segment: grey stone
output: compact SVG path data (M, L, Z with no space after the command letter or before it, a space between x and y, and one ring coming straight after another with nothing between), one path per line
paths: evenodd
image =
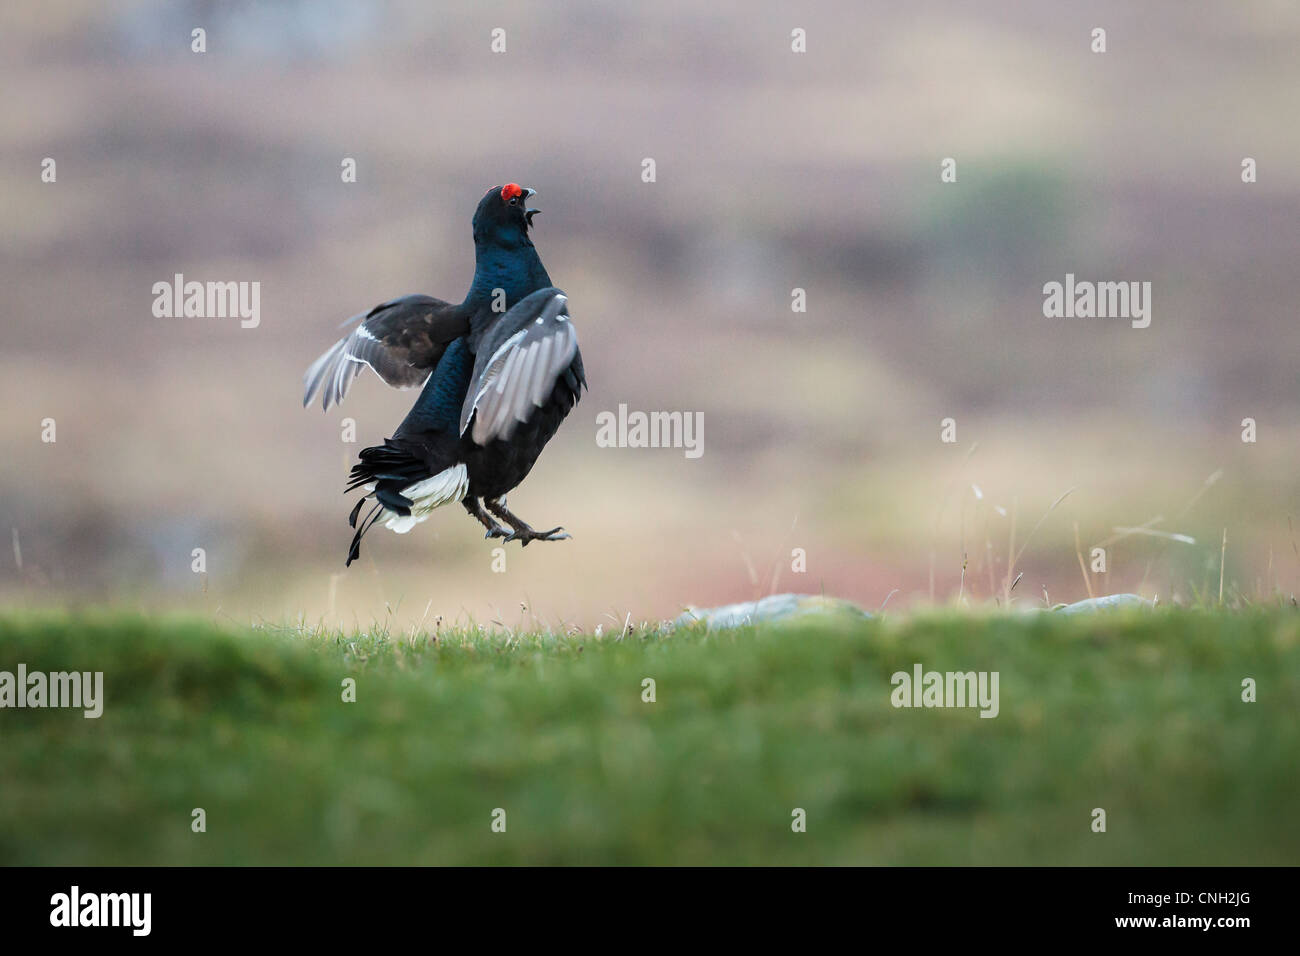
M1128 593L1121 593L1082 600L1058 609L1059 614L1072 614L1131 608L1150 608L1154 606L1152 602L1136 594Z
M826 615L841 614L867 619L873 616L853 603L842 599L787 593L750 601L710 608L690 607L676 619L675 626L685 626L704 621L709 629L734 628L756 623Z

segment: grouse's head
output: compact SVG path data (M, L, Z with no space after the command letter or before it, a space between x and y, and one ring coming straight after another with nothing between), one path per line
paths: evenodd
M473 221L475 239L490 239L510 244L526 237L533 218L539 211L527 208L527 201L536 194L535 190L511 182L503 186L495 186L488 190L478 205Z

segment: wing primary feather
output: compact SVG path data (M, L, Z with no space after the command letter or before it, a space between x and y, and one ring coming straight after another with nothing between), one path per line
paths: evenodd
M304 407L308 406L317 391L329 373L334 360L345 345L346 339L341 339L317 359L308 369L304 376L305 389L303 403Z
M551 354L553 346L553 338L549 336L539 344L539 366L538 383L531 389L532 393L531 397L535 405L540 406L544 399L540 394L544 386L544 381L548 377L551 363Z

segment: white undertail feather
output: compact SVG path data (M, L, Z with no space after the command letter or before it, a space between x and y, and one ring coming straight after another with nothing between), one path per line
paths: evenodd
M412 501L410 515L400 515L385 508L378 518L386 527L399 534L407 533L419 523L425 521L437 507L463 500L468 490L468 473L464 463L456 465L426 479L408 486L402 490L402 495ZM365 487L366 492L374 492L374 483Z

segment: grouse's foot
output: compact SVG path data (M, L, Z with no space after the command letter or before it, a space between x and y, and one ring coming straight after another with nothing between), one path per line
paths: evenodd
M506 537L509 532L486 514L478 500L473 498L466 498L462 502L467 511L487 529L484 539L491 539L501 537Z
M525 525L514 529L512 533L505 537L505 541L519 540L522 547L526 547L529 542L534 540L549 541L557 541L571 538L571 535L564 531L563 527L557 527L545 532L538 532Z
M505 537L505 541L511 541L516 540L521 542L521 546L526 547L529 542L534 540L555 541L567 539L571 537L562 527L557 527L545 532L536 531L506 508L504 499L493 500L485 499L486 508L494 515L511 525L513 531Z

